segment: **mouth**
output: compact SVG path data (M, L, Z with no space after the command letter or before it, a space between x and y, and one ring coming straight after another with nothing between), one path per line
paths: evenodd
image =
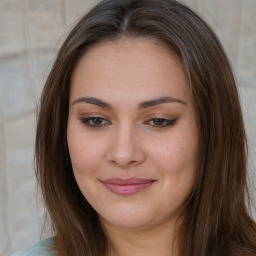
M112 179L102 180L103 185L110 191L117 194L122 195L131 195L137 193L150 187L156 180L148 179L134 178L122 179L118 178L114 178Z

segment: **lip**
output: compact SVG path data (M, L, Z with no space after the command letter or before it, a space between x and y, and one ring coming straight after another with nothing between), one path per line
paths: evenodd
M139 192L146 189L152 185L156 180L151 179L133 178L124 179L118 178L111 178L113 179L101 180L101 181L108 190L114 193L121 195L131 195Z

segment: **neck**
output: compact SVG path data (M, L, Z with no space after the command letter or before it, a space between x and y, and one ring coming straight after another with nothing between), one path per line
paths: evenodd
M108 239L109 243L109 247L108 256L128 256L132 255L137 256L137 255L142 256L160 256L176 256L178 255L177 251L174 246L174 241L175 223L172 223L172 225L167 225L165 223L156 227L135 229L123 228L114 226L104 223L104 230Z

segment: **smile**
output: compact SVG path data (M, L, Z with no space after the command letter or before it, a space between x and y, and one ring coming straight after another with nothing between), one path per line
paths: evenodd
M152 185L156 180L148 179L134 178L124 179L116 178L112 178L114 179L109 179L101 181L108 190L117 194L122 195L129 195L134 194L141 191L146 189Z

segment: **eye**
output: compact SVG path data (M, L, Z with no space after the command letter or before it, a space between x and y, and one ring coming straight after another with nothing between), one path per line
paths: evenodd
M98 117L89 117L87 118L81 118L82 123L86 125L87 126L94 128L101 128L103 126L111 124L112 123L108 120L104 118Z
M149 124L158 128L162 128L174 125L174 123L178 120L176 119L170 119L172 120L161 118L154 118L144 123Z

